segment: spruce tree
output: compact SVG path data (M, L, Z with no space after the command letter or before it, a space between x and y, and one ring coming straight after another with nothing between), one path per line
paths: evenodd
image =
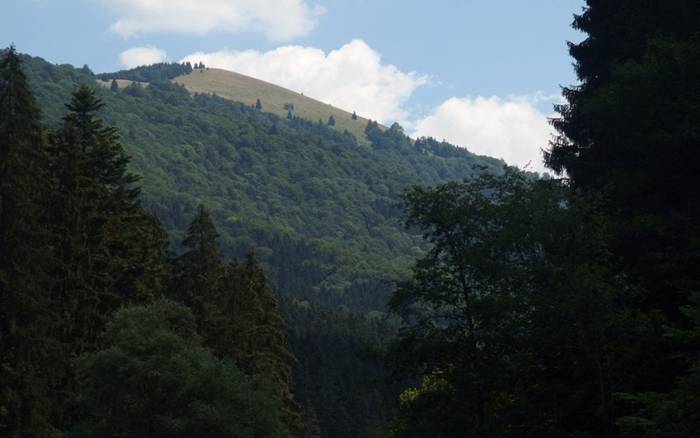
M335 123L335 119L333 115L330 115L327 124L330 126L335 126L336 122Z
M565 104L557 107L560 116L552 122L559 133L545 155L546 165L558 172L565 171L572 186L583 193L602 200L600 208L609 218L613 228L611 248L630 282L643 292L629 305L649 317L650 338L645 341L646 347L636 353L645 359L626 373L622 392L640 393L670 390L676 377L687 373L688 357L674 339L661 335L664 326L684 326L679 309L688 304L692 292L700 290L700 250L700 185L696 182L700 169L700 136L696 128L700 119L700 62L700 3L690 0L614 1L588 0L583 13L575 17L573 27L588 34L580 43L569 45L580 83L564 89Z
M268 283L263 270L252 251L244 260L235 259L227 266L223 284L219 308L222 312L218 319L216 340L212 348L223 356L231 358L243 369L249 373L258 384L268 390L283 404L285 421L292 431L299 431L302 426L298 407L294 401L291 389L291 367L295 360L288 348L287 326L281 315L278 301L275 293Z
M106 125L95 115L104 105L89 86L82 86L73 94L61 131L51 138L52 169L57 181L57 189L52 201L52 224L57 238L55 246L61 265L55 275L62 280L57 292L63 306L64 323L63 330L64 340L72 345L76 352L84 352L92 347L103 327L106 317L120 305L130 302L148 302L158 293L155 289L165 265L165 238L156 222L145 213L137 200L139 189L136 184L139 178L127 170L129 159L119 142L116 129ZM144 260L149 260L150 266L141 265Z
M219 235L206 208L201 204L189 226L183 244L186 250L175 262L174 284L170 287L175 298L192 309L201 332L207 338L206 333L210 328L212 322L214 307L220 286L221 277L223 273L223 262L218 246L217 239Z
M259 97L256 101L255 106L256 109L260 110L262 109L262 105L260 100Z
M49 337L51 326L51 306L47 293L47 266L48 258L47 234L42 222L45 196L51 182L47 179L45 148L38 107L32 95L28 81L22 70L21 60L14 47L10 47L0 61L0 352L0 432L5 436L47 436L52 429L49 423L50 409L48 402L49 366L52 344Z
M119 88L119 86L116 80L117 79L112 79L110 87L110 90L113 92L118 92Z

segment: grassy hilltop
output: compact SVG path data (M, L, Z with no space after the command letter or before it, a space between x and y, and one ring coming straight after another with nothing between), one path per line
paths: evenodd
M193 93L201 93L214 94L223 98L244 103L253 106L259 98L264 112L270 112L282 117L286 117L289 110L284 108L293 106L292 115L312 121L320 120L326 124L331 114L335 119L335 129L341 132L345 130L351 133L362 143L368 143L364 130L368 120L358 115L356 120L352 120L352 113L343 110L279 86L241 74L225 70L212 68L195 69L190 73L176 77L174 81L184 86L189 91Z

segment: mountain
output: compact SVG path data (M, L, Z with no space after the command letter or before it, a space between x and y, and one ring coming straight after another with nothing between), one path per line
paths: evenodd
M132 157L131 169L142 176L142 202L158 215L175 242L179 242L186 225L200 202L211 209L220 229L225 254L238 256L254 246L282 295L366 312L382 310L391 282L405 274L412 261L421 253L420 240L401 225L400 194L413 184L432 185L468 177L480 166L498 173L504 163L434 139L410 140L396 124L387 129L363 120L351 121L363 125L362 129L368 143L358 142L355 135L338 129L344 117L337 109L337 127L295 116L291 120L266 111L266 98L278 102L292 100L296 111L311 111L323 104L270 84L221 70L194 69L175 64L163 64L96 76L86 67L78 69L66 65L54 66L38 58L27 57L26 66L48 126L56 126L63 111L63 104L77 84L115 78L135 82L112 93L108 87L97 87L106 105L102 116L121 131L123 144ZM261 111L249 105L254 96L262 96L263 107ZM230 100L225 96L249 99L243 103ZM192 93L197 88L208 93Z

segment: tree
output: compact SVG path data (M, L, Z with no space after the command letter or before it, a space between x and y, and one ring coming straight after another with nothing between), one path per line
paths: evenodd
M288 120L292 120L293 119L293 115L291 111L291 110L287 112L287 118Z
M183 245L187 250L176 259L174 281L171 287L175 298L189 307L195 316L198 326L205 337L212 321L212 314L220 288L221 280L224 270L223 262L218 246L217 239L219 235L213 223L208 210L204 206L200 205L187 230Z
M431 435L440 437L613 436L614 420L612 398L628 341L619 303L624 297L625 286L610 267L601 220L558 186L532 182L517 170L507 169L502 177L483 174L471 181L444 184L435 188L413 188L404 196L408 225L418 227L431 245L426 255L415 264L412 279L399 284L391 300L391 308L405 321L391 355L396 370L420 379L420 385L403 393L395 436L408 437Z
M335 123L335 119L333 115L330 115L328 119L327 125L328 124L330 126L335 126L336 122Z
M260 98L256 99L255 108L259 110L263 109L262 108L262 105L260 99L258 99Z
M291 366L296 361L288 349L287 327L282 317L276 295L268 284L265 274L252 252L243 260L233 260L227 267L223 280L222 293L216 308L221 311L211 337L211 348L223 357L229 358L248 373L259 386L271 392L283 407L283 418L290 430L297 431L302 427L298 407L294 401L291 389Z
M353 112L352 117L351 115L352 120L357 120L358 118L358 117L356 113L357 112Z
M114 92L118 92L119 88L119 86L116 80L117 79L112 79L110 87L110 91L114 93Z
M381 128L379 126L378 122L370 120L369 119L364 131L367 137L372 141L373 145L379 144L382 132Z
M700 293L696 292L692 296L689 305L683 307L681 311L688 325L683 329L667 328L666 335L677 340L684 350L696 352L687 358L687 372L677 378L672 389L666 392L649 392L633 394L625 393L618 396L625 402L633 406L633 413L619 419L618 423L627 436L655 438L690 438L696 435L700 427L700 419L697 414L700 407L700 398L698 394L700 387L700 354L696 354L700 349Z
M689 0L637 2L629 1L610 2L590 0L582 14L575 17L574 27L586 33L586 40L569 46L581 84L564 90L567 103L556 108L560 116L552 123L559 133L545 155L547 165L558 172L566 171L572 186L581 193L601 197L600 211L607 216L613 230L610 248L625 270L628 280L644 292L629 307L643 311L654 330L647 340L646 357L631 369L621 392L631 394L670 393L678 379L689 374L689 359L698 351L681 349L675 338L662 335L665 325L681 329L686 323L680 309L688 305L693 292L700 290L700 271L694 268L700 261L700 189L696 181L700 168L700 136L694 127L700 119L700 82L696 79L700 73L700 4ZM626 416L632 412L618 412Z
M556 171L566 171L573 186L588 193L605 191L608 203L604 208L619 221L615 251L630 268L629 274L648 291L646 307L660 309L669 316L677 315L677 306L684 305L688 295L678 291L700 288L700 277L691 274L683 267L699 262L696 243L700 224L700 193L695 180L700 168L700 138L692 127L700 115L696 103L700 96L700 86L695 78L700 70L697 60L700 49L700 5L690 0L643 2L626 1L616 2L589 1L584 13L575 18L574 27L589 34L585 41L569 45L581 85L563 90L568 103L557 107L560 117L553 123L559 134L545 156L548 166Z
M290 437L278 415L279 408L275 402L255 387L245 374L228 362L220 360L202 347L194 316L186 307L171 301L161 300L148 305L125 308L116 313L107 326L104 349L81 356L77 361L80 391L78 400L82 415L82 421L72 429L71 436L80 437L122 436L145 437L186 437L206 435L212 437Z
M167 240L156 220L144 212L138 202L139 188L136 184L138 177L128 171L129 158L119 142L116 129L107 125L95 115L104 105L91 88L82 85L73 95L61 130L51 138L51 170L58 183L50 204L52 230L55 237L54 247L59 264L54 275L61 280L55 292L61 304L63 317L62 338L78 354L92 349L109 313L126 303L148 302L160 293L158 289L164 275Z
M0 353L0 431L8 436L46 436L52 432L48 389L51 383L49 369L53 345L50 337L53 306L47 291L50 285L49 273L51 262L45 219L47 194L51 186L48 170L44 137L38 107L31 92L28 81L22 69L22 62L14 47L10 47L0 58Z

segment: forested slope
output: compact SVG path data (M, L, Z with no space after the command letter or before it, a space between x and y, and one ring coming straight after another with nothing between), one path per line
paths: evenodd
M119 128L127 152L132 156L131 170L143 176L142 203L159 217L175 242L180 240L188 220L200 201L210 209L222 234L223 253L240 255L254 245L260 258L268 265L271 277L282 294L368 311L381 308L386 300L387 280L397 279L420 252L418 239L405 231L399 222L398 195L413 184L432 185L469 176L481 165L498 172L504 163L494 159L476 156L465 149L425 138L412 143L397 124L387 131L373 125L366 131L372 145L361 145L350 135L319 123L298 118L286 119L231 101L207 95L192 95L183 88L168 81L152 81L148 87L131 86L115 92L99 87L98 92L106 104L104 119ZM39 58L27 58L26 67L48 126L57 125L67 96L80 83L95 83L96 77L86 68L50 65Z

